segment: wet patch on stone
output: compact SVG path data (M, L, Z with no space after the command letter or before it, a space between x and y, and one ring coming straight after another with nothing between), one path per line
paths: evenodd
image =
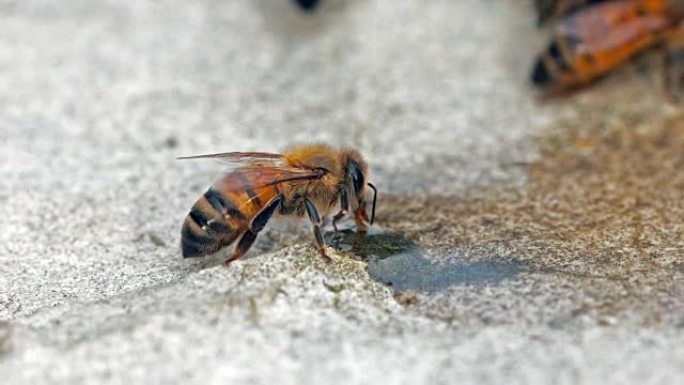
M416 250L418 246L415 242L399 233L382 231L375 228L371 228L368 233L363 233L357 232L351 229L344 229L336 233L332 232L325 235L326 243L331 246L346 252L352 252L354 257L366 261L373 259L382 259Z

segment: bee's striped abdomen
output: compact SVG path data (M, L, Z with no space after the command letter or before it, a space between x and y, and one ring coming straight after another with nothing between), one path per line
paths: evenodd
M277 184L255 187L253 177L237 169L226 175L218 187L211 187L198 199L185 219L182 229L182 251L184 257L201 257L215 252L231 244L247 230L250 222L272 198L279 194L279 189Z
M565 50L561 51L561 46L557 40L561 40L561 44L567 44L561 37L556 37L551 42L544 53L537 61L531 76L532 82L536 85L542 87L548 86L554 83L560 83L566 78L571 78L576 75L573 73L576 71L573 67L570 60L567 56L571 56L569 51Z
M184 258L193 257L198 257L213 253L226 246L232 244L239 235L248 222L248 218L241 212L236 204L227 196L211 187L196 202L191 209L190 213L185 217L181 233L182 237L181 244Z

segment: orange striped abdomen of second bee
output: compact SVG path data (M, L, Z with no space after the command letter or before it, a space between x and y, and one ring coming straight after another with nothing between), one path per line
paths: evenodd
M269 201L280 193L280 188L277 184L258 187L254 187L256 176L245 173L238 168L232 171L204 193L195 203L186 217L181 231L184 257L191 257L209 254L231 244L246 231L251 221L257 214Z
M564 89L569 89L587 85L625 62L634 55L662 40L663 34L673 23L669 11L670 3L666 0L623 0L603 3L582 10L562 20L555 29L552 41L544 52L540 55L532 75L533 82L539 86Z

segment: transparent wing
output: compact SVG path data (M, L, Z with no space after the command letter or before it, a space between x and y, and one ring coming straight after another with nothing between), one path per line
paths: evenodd
M271 162L283 159L283 154L263 152L226 152L224 153L207 154L181 157L177 158L181 160L198 159L214 159L232 163L259 162Z
M634 13L638 10L637 5L632 2L608 2L592 6L562 20L555 28L555 33L568 39L571 45L584 46L588 52L595 52L608 50L625 45L632 41L639 40L650 34L661 30L667 27L669 23L667 19L658 15L647 15L635 16Z
M215 183L214 187L221 191L244 191L249 189L253 190L263 187L284 183L293 183L309 181L321 178L325 172L321 170L313 170L287 166L282 166L256 163L254 164L247 164L229 172Z
M535 0L534 4L538 15L538 23L540 25L552 19L566 15L568 15L580 9L589 7L593 4L604 2L607 0Z

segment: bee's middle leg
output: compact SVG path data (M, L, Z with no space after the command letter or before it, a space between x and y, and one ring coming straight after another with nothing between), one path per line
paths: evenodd
M231 257L224 261L224 265L227 266L232 262L238 259L247 252L254 242L258 234L265 226L273 214L276 208L280 206L283 199L282 195L278 195L266 204L256 216L252 219L246 232L242 236L235 249Z
M305 198L304 202L306 210L310 219L313 224L313 230L315 238L316 244L317 249L323 259L327 263L331 262L331 260L327 255L325 249L325 242L322 234L321 227L322 222L318 211L314 205L310 200L306 199Z
M349 209L349 203L346 188L342 187L339 191L340 199L340 211L332 217L332 224L336 234L338 230L336 222L338 221L346 215Z

